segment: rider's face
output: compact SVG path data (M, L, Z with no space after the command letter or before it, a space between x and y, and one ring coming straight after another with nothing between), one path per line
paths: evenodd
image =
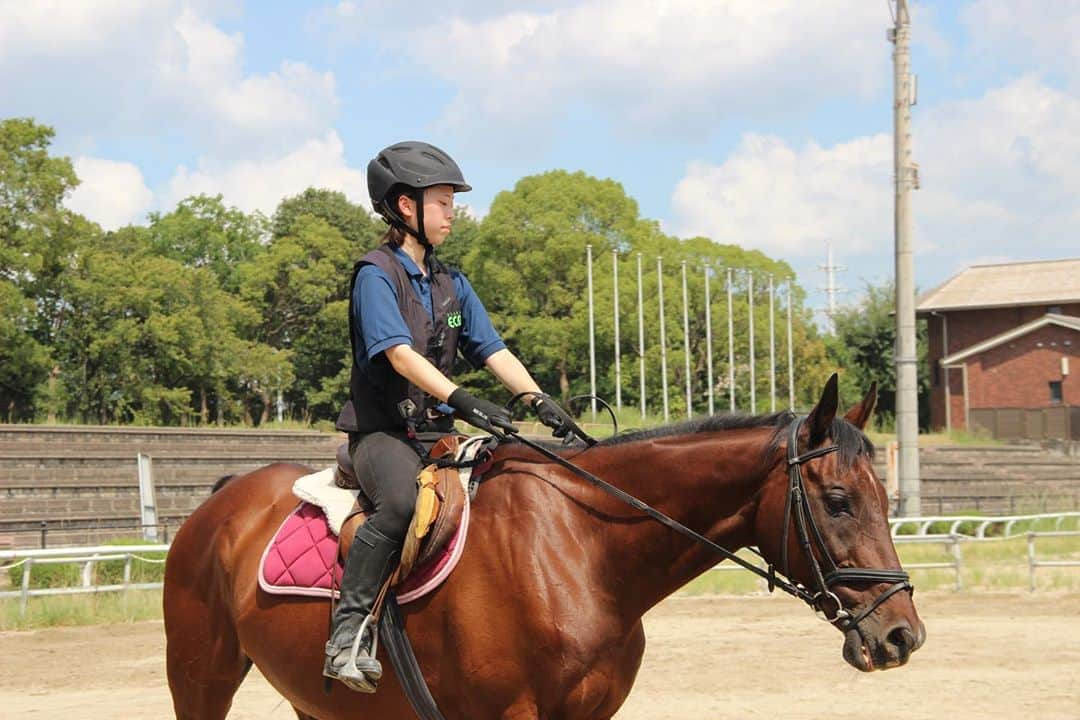
M424 228L426 236L433 247L438 247L450 233L454 215L454 192L451 185L437 185L424 190ZM417 221L414 202L406 196L402 196L400 208L404 218L409 225L415 228Z

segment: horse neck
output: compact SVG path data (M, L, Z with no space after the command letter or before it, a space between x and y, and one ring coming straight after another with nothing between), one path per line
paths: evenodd
M770 470L763 460L772 427L688 434L597 448L581 455L578 464L731 551L754 543L754 522L761 488ZM629 614L638 616L722 559L713 551L631 508L598 489L588 486L588 502L597 512L586 521L595 524L590 530L600 536L601 550L595 559L600 580Z

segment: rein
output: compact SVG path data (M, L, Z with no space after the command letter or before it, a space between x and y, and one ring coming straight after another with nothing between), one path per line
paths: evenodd
M810 510L799 467L810 460L838 451L837 444L813 450L797 455L797 435L805 416L792 422L787 454L789 482L781 549L782 578L771 563L765 571L633 496L538 444L514 432L495 436L501 441L511 434L519 442L582 478L603 491L675 531L759 576L766 581L770 592L777 588L809 604L821 619L834 624L842 622L840 629L845 632L854 628L888 598L902 590L913 590L908 574L902 570L839 568L828 553L819 529ZM846 582L893 582L892 586L876 597L873 603L853 617L851 612L843 608L838 597L828 588ZM787 541L793 508L799 542L810 563L815 583L813 591L790 578L787 554ZM826 563L824 572L813 551L808 526ZM831 617L822 607L827 600L836 604Z

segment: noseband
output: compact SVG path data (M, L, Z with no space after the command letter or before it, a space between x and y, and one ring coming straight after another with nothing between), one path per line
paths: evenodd
M841 623L840 629L845 632L854 628L892 595L904 590L914 591L908 573L902 570L839 567L831 556L809 506L809 502L800 468L805 462L839 451L839 446L834 444L798 454L798 432L806 417L800 417L791 424L787 448L787 461L789 482L781 541L781 574L790 578L788 555L788 538L793 515L798 541L810 567L814 588L807 601L815 610L820 618L831 623ZM830 587L850 583L893 583L890 587L878 595L874 601L855 615L844 607ZM818 554L814 552L813 544L817 546Z

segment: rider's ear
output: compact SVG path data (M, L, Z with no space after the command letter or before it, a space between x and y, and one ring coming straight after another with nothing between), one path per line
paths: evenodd
M861 402L850 409L845 416L845 419L860 429L864 429L876 406L877 398L877 382L874 381Z
M809 415L806 422L810 435L810 446L815 445L826 438L837 411L838 403L838 377L835 372L829 379L826 384L821 397Z

